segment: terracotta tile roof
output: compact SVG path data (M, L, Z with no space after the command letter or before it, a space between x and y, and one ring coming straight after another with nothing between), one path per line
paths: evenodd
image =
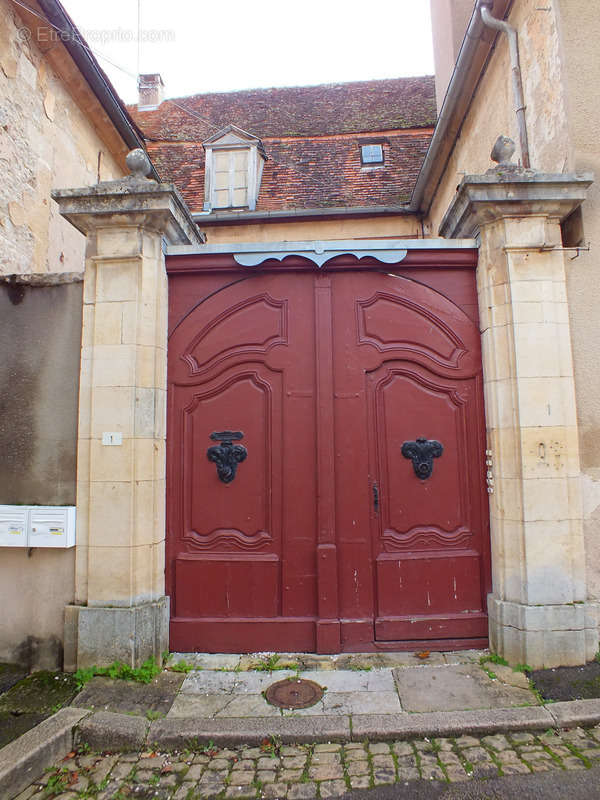
M429 76L303 87L274 88L196 95L164 101L157 110L140 112L132 105L128 109L149 140L204 140L230 123L259 137L317 136L321 135L429 127L435 124L436 114L434 79ZM181 109L178 104L197 116L193 116Z
M387 206L407 202L429 143L435 121L435 100L433 78L425 77L278 89L264 89L220 94L200 95L163 102L158 110L143 112L131 107L129 111L146 136L148 151L161 178L176 183L193 212L202 210L204 199L204 150L201 142L230 123L262 139L267 156L256 211L334 207ZM360 144L378 140L384 151L384 166L361 166ZM175 102L200 115L200 119L178 108Z
M360 142L365 135L319 139L269 140L263 142L269 159L265 164L256 211L280 209L394 205L407 202L432 135L427 130L417 134L388 134L383 142L385 163L383 167L362 167L360 156ZM192 211L202 211L204 196L204 151L200 143L163 143L148 143L148 151L158 172L164 180L173 181L180 190Z

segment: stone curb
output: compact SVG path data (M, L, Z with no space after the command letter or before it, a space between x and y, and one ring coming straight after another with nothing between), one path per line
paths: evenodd
M600 725L600 699L558 703L542 706L443 712L407 713L396 715L317 716L279 718L269 717L209 719L205 718L178 718L157 720L150 723L140 717L104 712L93 714L78 726L76 741L83 741L95 750L102 751L151 748L157 750L175 750L209 742L219 746L257 745L270 736L276 736L283 744L322 742L362 741L367 738L377 740L397 740L427 737L453 737L465 734L486 735L511 731L543 731L553 728Z
M270 717L211 719L165 719L151 723L147 741L149 745L158 750L182 749L196 742L200 743L211 741L218 745L232 746L239 745L259 745L266 737L275 736L284 744L319 742L336 742L351 741L351 731L349 717L341 716L321 716L317 717L285 718Z
M555 727L555 720L545 707L529 706L527 707L444 712L408 713L396 716L392 715L366 715L354 716L352 720L352 732L353 740L359 741L366 738L377 738L381 740L398 740L422 737L454 737L466 734L486 735L506 731L521 731L544 730Z
M100 752L106 751L119 752L139 749L143 749L146 743L149 723L144 717L103 711L93 714L79 724L75 736L75 744L83 742L89 746L93 751Z
M89 710L68 707L60 710L51 717L43 721L0 750L0 800L10 800L26 788L48 768L72 750L74 731L78 723L89 714Z
M600 699L591 699L587 700L581 700L560 702L549 704L546 708L553 717L556 727L573 727L587 725L594 725L600 723Z

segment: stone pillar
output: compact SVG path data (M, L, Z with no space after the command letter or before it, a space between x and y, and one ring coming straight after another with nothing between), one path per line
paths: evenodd
M598 646L596 605L587 601L580 493L580 473L577 420L565 273L569 262L561 243L560 221L582 203L591 175L549 175L498 167L485 175L465 176L439 230L442 236L452 238L471 236L480 237L478 287L490 469L490 502L493 592L489 597L490 648L513 663L526 663L534 668L581 664L593 658Z
M76 604L66 608L65 667L69 669L120 660L134 667L168 649L169 602L164 593L165 531L165 444L167 336L167 281L162 244L198 244L203 241L184 203L173 186L146 179L150 165L142 151L132 151L127 160L134 173L131 177L80 189L55 191L61 214L88 237L84 285L83 328L79 410L77 492Z

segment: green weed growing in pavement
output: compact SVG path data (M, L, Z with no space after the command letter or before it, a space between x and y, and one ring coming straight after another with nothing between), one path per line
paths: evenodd
M44 797L49 797L63 793L68 789L70 772L66 767L51 767L46 770L51 773L44 790Z
M594 659L597 663L600 663L600 650L595 654Z
M212 757L217 753L217 749L213 740L209 740L208 742L202 744L198 744L197 749L199 753Z
M218 667L213 671L224 672L231 672L238 673L242 671L241 664L242 663L238 662L235 667L228 667L224 666L222 667Z
M281 747L282 745L280 737L276 735L270 735L270 736L262 740L260 747L260 751L274 758L280 754Z
M271 654L271 655L260 658L262 659L252 668L257 671L267 671L271 672L275 670L282 669L282 667L277 665L280 660L280 656L277 654Z
M114 679L130 680L145 683L150 683L161 671L161 667L157 665L151 656L138 668L133 668L127 665L122 662L116 661L107 667L100 667L94 666L77 670L74 676L79 691L89 680L96 676L102 676Z
M508 661L502 657L494 653L490 653L480 657L480 665L484 666L483 665L487 662L504 666L509 666Z
M520 672L524 673L528 672L532 672L532 668L527 664L523 664L519 663L512 668L514 672Z
M362 666L364 665L356 664L350 664L348 668L349 670L354 671L363 671L368 672L372 670L373 669L372 665Z
M168 669L175 672L182 673L187 673L195 669L197 670L201 670L201 667L196 667L185 660L181 660L176 663L169 666Z
M150 709L146 711L145 717L150 721L161 719L165 717L165 713Z
M483 664L482 665L482 670L493 680L497 680L497 675L490 669Z
M529 679L529 687L531 691L540 705L543 705L554 702L553 700L545 700L544 698L531 679Z

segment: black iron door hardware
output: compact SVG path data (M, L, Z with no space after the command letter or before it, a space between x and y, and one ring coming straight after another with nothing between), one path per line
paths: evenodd
M436 440L429 440L424 437L419 437L414 441L405 441L402 445L401 452L404 457L412 460L414 471L417 477L421 480L425 480L431 476L433 469L433 459L441 456L443 452L443 444Z
M373 490L373 499L374 509L375 513L378 513L379 509L379 492L377 483L373 483L372 492Z
M239 431L222 431L210 433L210 439L214 441L220 441L220 445L214 445L208 448L207 453L208 460L216 464L217 474L220 480L225 483L229 483L233 481L236 475L238 464L244 461L247 456L247 449L242 445L232 443L243 438L244 434Z

